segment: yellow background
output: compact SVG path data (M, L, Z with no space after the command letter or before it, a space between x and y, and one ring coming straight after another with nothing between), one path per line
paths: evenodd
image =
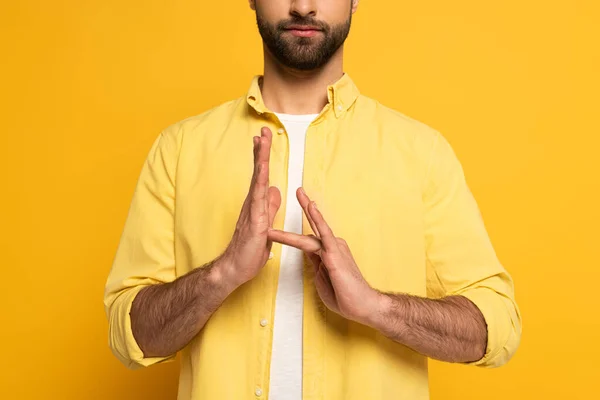
M0 5L1 128L2 252L0 399L175 399L178 364L163 365L130 373L114 359L107 346L107 327L102 304L103 288L117 245L138 174L151 143L163 127L245 93L253 74L262 72L262 46L247 0L223 1L12 0ZM521 347L511 362L501 369L487 370L431 362L431 399L435 399L510 399L595 399L600 381L599 359L600 313L598 245L600 170L599 79L600 9L596 0L452 0L363 0L355 17L346 49L345 69L364 93L441 131L451 141L463 164L499 256L513 276L525 326Z

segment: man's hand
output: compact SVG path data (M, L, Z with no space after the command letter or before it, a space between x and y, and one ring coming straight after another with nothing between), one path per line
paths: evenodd
M255 277L267 261L273 243L268 237L268 230L272 226L276 213L281 205L281 196L279 190L275 187L269 187L269 163L272 134L268 127L262 127L260 137L253 137L254 143L254 171L250 186L249 192L242 207L241 212L231 242L223 254L222 273L226 281L231 284L233 289Z
M272 134L268 128L263 128L260 137L254 137L254 171L248 195L243 205L232 240L223 254L216 259L178 278L172 282L147 286L138 293L131 307L131 321L133 334L143 352L145 357L162 357L172 355L188 344L198 333L230 293L243 283L253 278L266 263L272 243L268 238L268 230L281 203L280 191L274 187L268 187L269 159Z
M369 285L361 273L346 242L341 238L336 237L315 204L308 197L301 187L296 192L299 203L302 207L315 235L302 235L269 228L269 240L297 248L304 251L315 268L315 286L320 297L328 308L346 318L367 325L371 325L373 314L379 311L380 294Z

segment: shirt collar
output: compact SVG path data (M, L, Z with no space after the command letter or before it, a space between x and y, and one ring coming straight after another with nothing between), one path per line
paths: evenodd
M327 93L328 101L331 105L336 117L339 118L344 112L350 108L357 98L360 93L356 85L347 73L344 73L341 78L332 84L327 86ZM263 75L256 75L251 79L251 84L246 97L248 104L256 110L258 114L267 113L273 113L264 104L258 80L262 80Z

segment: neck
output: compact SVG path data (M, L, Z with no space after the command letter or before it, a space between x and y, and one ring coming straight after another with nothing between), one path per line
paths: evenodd
M343 45L331 58L327 64L318 69L309 71L300 71L286 67L278 62L265 47L264 52L264 71L261 88L261 93L266 107L273 112L288 114L319 114L327 102L327 86L334 83L343 76Z

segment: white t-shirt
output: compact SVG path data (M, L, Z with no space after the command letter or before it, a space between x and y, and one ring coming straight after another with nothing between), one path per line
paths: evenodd
M282 245L281 264L276 298L272 354L270 373L270 381L269 400L302 400L302 333L303 311L303 252L293 247ZM302 234L302 215L303 211L297 200L296 191L302 184L306 130L318 114L296 115L275 113L285 127L289 140L289 154L287 196L284 225L284 231Z

